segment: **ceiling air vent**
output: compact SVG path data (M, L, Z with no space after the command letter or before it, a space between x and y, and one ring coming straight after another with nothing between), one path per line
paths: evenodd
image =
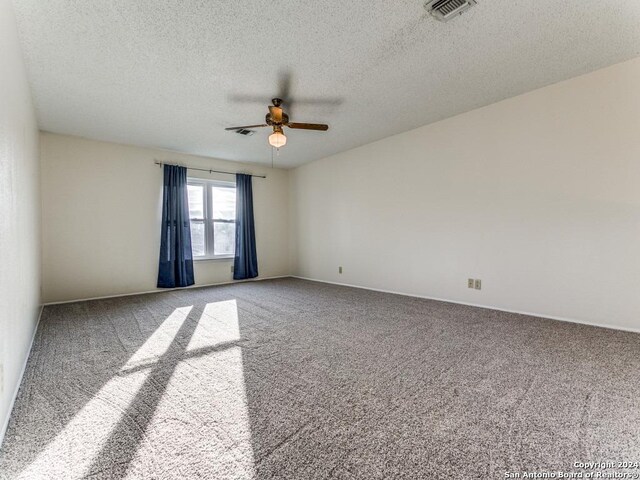
M429 0L425 5L425 7L431 15L440 21L446 22L459 15L473 6L476 5L476 0Z
M239 129L235 132L244 136L250 136L254 134L255 132L256 131L245 129Z

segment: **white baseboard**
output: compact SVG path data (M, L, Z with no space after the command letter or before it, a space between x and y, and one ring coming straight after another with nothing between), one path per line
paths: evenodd
M471 303L448 299L407 293L389 290L367 287L358 285L335 282L305 277L295 275L291 275L292 278L348 287L393 294L425 299L481 308L523 315L539 318L566 322L591 326L635 333L640 333L640 328L636 328L624 327L615 325L598 323L536 313L521 311L486 305Z
M31 339L28 349L23 362L22 368L20 373L7 411L7 415L0 428L0 449L2 446L4 439L18 393L20 387L25 373L28 361L39 326L43 311L45 305L41 305L38 317Z
M186 287L170 288L165 288L148 291L135 292L129 293L109 295L76 299L54 302L48 302L43 304L43 306L56 305L81 302L86 301L106 299L124 297L147 294L169 292L179 290L203 288L207 287L227 285L248 282L252 282L292 277L289 275L280 275L282 276L277 276L258 278L243 280L236 280L224 282L199 285L194 285Z

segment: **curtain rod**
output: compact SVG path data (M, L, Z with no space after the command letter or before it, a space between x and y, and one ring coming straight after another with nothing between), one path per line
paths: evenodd
M236 175L236 173L232 172L221 171L217 170L200 168L188 167L186 167L187 169L192 170L203 171L203 172L223 174L230 175ZM266 175L258 175L248 174L252 177L267 179ZM166 163L162 162L156 160L153 162L157 165L161 166L165 164ZM182 165L167 164L167 165L180 166Z

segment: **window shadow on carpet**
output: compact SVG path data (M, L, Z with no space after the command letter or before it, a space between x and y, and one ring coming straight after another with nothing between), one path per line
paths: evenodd
M188 478L293 479L366 478L504 478L505 471L570 470L573 461L636 458L640 453L640 335L569 324L477 308L288 279L46 307L0 457L0 479L66 478Z

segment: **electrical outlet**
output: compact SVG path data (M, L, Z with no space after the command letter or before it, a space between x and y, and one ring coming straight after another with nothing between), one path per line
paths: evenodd
M474 279L470 278L468 280L468 288L474 288Z
M474 288L478 290L481 290L481 281L480 279L476 279L475 281Z
M231 265L230 269L231 273L234 273L234 265Z
M340 266L338 268L338 273L341 274L343 273L343 268L344 267Z

